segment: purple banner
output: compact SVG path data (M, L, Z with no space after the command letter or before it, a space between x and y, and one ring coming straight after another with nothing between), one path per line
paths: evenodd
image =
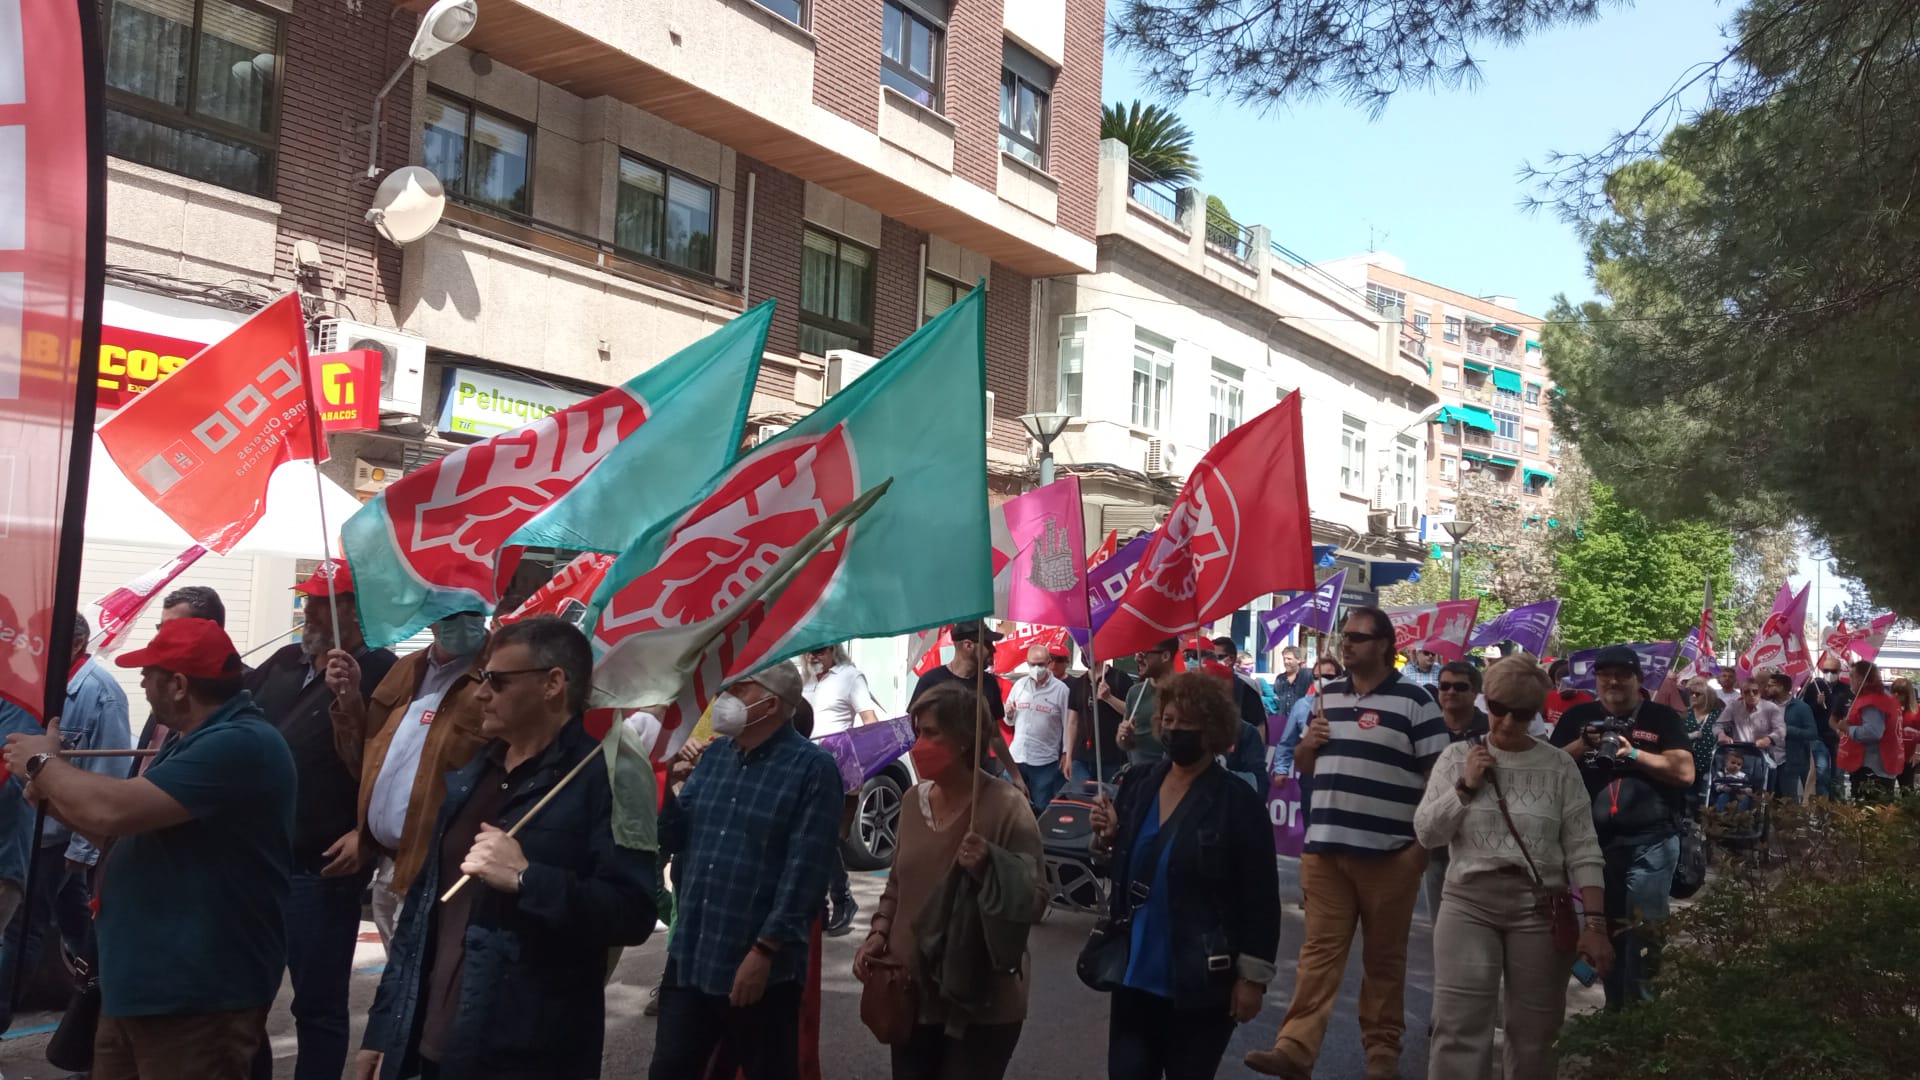
M1091 628L1072 628L1069 633L1085 652L1088 647L1093 633L1101 628L1116 608L1135 567L1147 547L1152 534L1142 534L1122 546L1109 558L1086 572Z
M1346 573L1343 569L1311 592L1302 594L1261 615L1261 624L1268 648L1278 647L1292 627L1303 626L1321 633L1332 632Z
M1648 694L1656 693L1674 664L1678 648L1674 641L1648 643L1629 643L1626 647L1633 649L1640 657L1643 685ZM1576 689L1594 690L1596 686L1594 675L1593 662L1601 650L1596 648L1577 652L1568 656L1571 680Z
M1700 631L1697 626L1689 630L1688 635L1679 648L1674 670L1684 678L1699 676L1711 676L1717 674L1719 670L1718 659L1711 655L1700 656Z
M1296 858L1303 853L1307 824L1302 812L1300 787L1296 777L1272 778L1268 802L1270 820L1272 824L1276 854Z
M860 725L822 737L816 741L832 754L838 766L847 792L855 792L910 748L915 738L910 717L900 717L872 724Z
M1509 640L1536 657L1544 655L1560 606L1558 598L1513 608L1476 628L1469 642L1469 647L1481 647Z

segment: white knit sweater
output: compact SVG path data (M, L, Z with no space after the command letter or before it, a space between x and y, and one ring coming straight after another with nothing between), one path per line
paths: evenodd
M1593 824L1591 802L1575 762L1567 753L1537 739L1529 749L1515 753L1491 747L1497 778L1514 822L1547 887L1602 888L1604 861ZM1449 848L1448 881L1457 881L1472 875L1512 867L1525 872L1527 863L1503 819L1491 780L1484 781L1470 806L1462 802L1454 786L1462 776L1470 742L1450 744L1436 763L1413 823L1421 845Z

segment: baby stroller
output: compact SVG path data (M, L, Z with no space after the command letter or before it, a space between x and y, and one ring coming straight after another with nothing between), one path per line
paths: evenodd
M1732 743L1717 746L1712 760L1708 794L1705 832L1710 840L1729 850L1751 853L1764 853L1770 825L1770 799L1772 767L1766 752L1750 743Z
M1111 799L1113 789L1090 780L1069 784L1048 806L1039 819L1052 905L1075 911L1099 913L1105 909L1108 885L1107 879L1094 870L1091 852L1092 829L1090 819L1095 796L1103 791Z

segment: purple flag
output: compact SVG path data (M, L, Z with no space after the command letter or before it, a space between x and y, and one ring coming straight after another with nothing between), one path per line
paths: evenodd
M846 792L855 792L887 766L907 752L914 741L913 723L911 717L901 717L872 724L859 725L819 738L818 743L832 754L839 768Z
M1510 609L1477 628L1470 639L1469 647L1492 645L1504 640L1511 640L1535 657L1544 655L1561 603L1557 598Z
M1087 571L1087 585L1091 626L1087 628L1070 628L1070 634L1085 652L1088 648L1093 632L1098 631L1117 608L1120 599L1124 594L1134 568L1147 548L1151 534L1142 534L1119 548L1114 555Z
M1313 591L1293 598L1261 615L1261 625L1269 647L1276 647L1293 627L1302 626L1320 633L1331 633L1344 584L1345 571L1341 570Z
M1699 626L1689 629L1688 635L1679 647L1674 670L1683 679L1689 679L1696 676L1711 676L1717 674L1719 670L1717 659L1711 655L1701 655Z
M1676 641L1647 643L1630 643L1625 646L1639 654L1644 687L1648 694L1656 693L1674 664L1678 648ZM1595 690L1593 662L1601 650L1597 648L1574 652L1568 657L1571 681L1577 689Z

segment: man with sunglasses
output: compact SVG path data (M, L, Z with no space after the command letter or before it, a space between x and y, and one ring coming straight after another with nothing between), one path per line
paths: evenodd
M1315 794L1300 871L1306 911L1306 936L1299 955L1292 1002L1271 1050L1248 1053L1245 1063L1256 1072L1299 1080L1310 1079L1338 994L1356 929L1362 930L1364 978L1359 1007L1367 1080L1392 1080L1399 1076L1408 936L1427 859L1413 832L1413 816L1425 792L1427 775L1448 743L1447 728L1430 693L1406 681L1393 665L1395 633L1388 615L1372 607L1351 610L1343 627L1340 653L1348 674L1328 684L1314 699L1314 716L1294 755L1300 773L1313 776Z
M450 777L424 866L405 901L356 1063L355 1080L486 1076L591 1078L600 1076L609 950L644 943L656 925L654 852L616 845L612 821L614 794L599 742L583 725L594 657L583 632L560 618L538 615L495 630L478 697L487 745L475 759Z

